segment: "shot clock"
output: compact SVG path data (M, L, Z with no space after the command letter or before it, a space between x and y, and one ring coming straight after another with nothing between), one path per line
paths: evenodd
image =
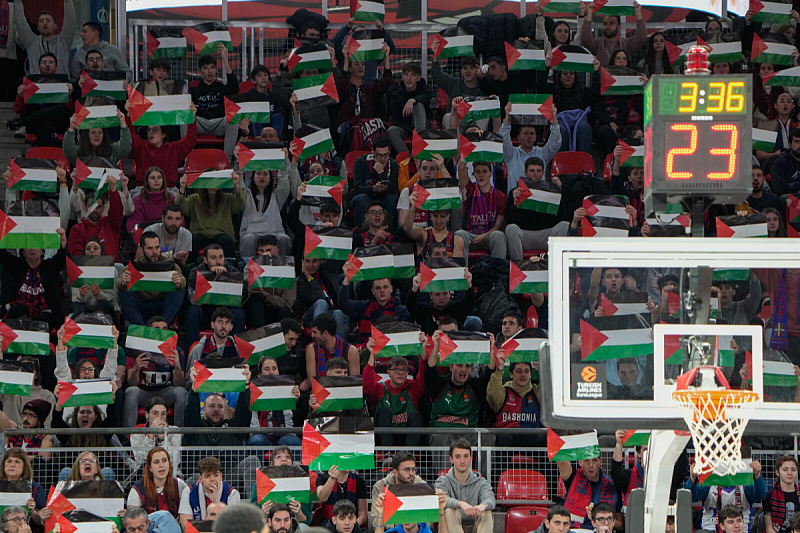
M752 147L751 138L752 119L751 110L751 78L746 76L670 75L658 75L651 78L645 90L645 203L649 212L662 209L665 203L679 201L688 197L704 197L718 202L735 203L745 199L751 192Z

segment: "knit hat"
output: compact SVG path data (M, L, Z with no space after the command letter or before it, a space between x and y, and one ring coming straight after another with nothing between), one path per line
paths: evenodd
M35 413L40 422L40 426L43 426L45 421L49 415L51 410L52 405L48 401L41 399L35 399L26 403L23 408L23 411L27 409Z

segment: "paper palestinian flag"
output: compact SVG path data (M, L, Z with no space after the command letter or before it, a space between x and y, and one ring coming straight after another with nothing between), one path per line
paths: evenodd
M665 41L666 50L670 63L673 67L685 63L687 55L688 49L696 45L696 41L693 41L679 45L675 45L668 40Z
M601 330L585 321L580 320L580 333L582 338L581 357L582 361L598 361L648 355L653 353L653 340L651 336L651 328L621 329L613 329ZM614 316L606 319L596 318L592 321L599 326L606 323L610 320L614 320Z
M457 179L449 178L440 178L442 179L421 180L415 185L413 190L416 194L415 208L427 211L448 210L461 208L461 193Z
M517 48L506 41L505 49L508 66L508 71L541 70L546 70L544 49L528 48Z
M296 400L292 392L295 385L295 381L293 377L288 375L260 375L253 378L249 384L250 394L250 409L253 411L275 411L292 410L296 408Z
M70 286L78 288L86 285L91 286L95 284L102 290L113 289L117 272L114 266L114 260L113 256L73 256L66 259L66 265Z
M388 278L392 278L394 274L394 256L389 248L384 245L379 245L375 246L357 248L354 252L349 255L348 260L354 268L349 270L346 274L349 281L364 281Z
M128 328L125 344L126 349L137 354L142 352L157 353L165 356L170 355L176 352L178 336L177 332L166 329L162 329L132 324Z
M155 263L138 261L135 263L129 261L128 270L131 274L131 279L126 290L131 291L166 292L172 292L176 290L173 280L173 275L176 271L174 261L171 260L167 261L160 261Z
M238 334L233 338L236 345L237 351L241 357L247 360L247 364L251 366L256 365L261 358L265 356L275 358L283 356L288 352L285 343L282 328L279 322L261 327L244 331Z
M395 321L371 326L371 336L375 341L374 354L375 358L387 358L397 356L406 357L423 354L424 347L420 339L420 328L415 325L403 322L397 322Z
M240 307L242 302L243 282L243 275L241 272L229 271L218 273L207 271L198 271L197 274L193 303L200 305L212 305L217 306Z
M754 485L753 471L750 465L752 458L743 458L742 460L747 466L736 474L732 474L727 471L722 471L720 466L715 471L705 474L703 474L698 477L701 487L726 487L749 486Z
M337 260L347 260L352 249L352 238L353 234L352 230L341 227L306 227L305 232L304 258L319 258Z
M109 349L113 348L115 343L111 324L102 324L80 323L76 322L70 317L65 318L63 341L66 346L73 347L91 348L100 349Z
M375 468L374 451L374 428L372 419L368 417L333 417L331 418L313 419L305 422L303 433L302 450L302 463L315 471L326 471L335 464L340 470L366 470Z
M26 513L31 514L27 507L27 502L32 496L32 486L31 481L17 480L13 481L9 480L0 480L0 515L8 507L21 507L26 510Z
M600 67L601 83L601 94L608 96L615 95L635 95L644 93L644 82L645 78L640 74L633 70L625 67L614 66Z
M384 21L385 15L385 6L383 1L367 0L351 0L350 5L350 15L356 22L367 23L373 23L377 20Z
M131 89L129 99L131 103L129 114L134 125L141 126L187 125L194 123L195 118L190 108L191 104L191 94L170 94L158 96L144 96L135 89Z
M650 437L650 430L627 430L622 440L622 444L625 446L643 446L648 445Z
M117 524L118 528L122 526L118 513L124 509L125 496L121 487L117 481L105 480L94 480L90 481L60 481L56 486L51 488L47 498L47 508L54 512L46 523L45 531L50 532L55 525L57 515L64 515L74 524L79 522L72 513L91 513ZM71 529L65 529L62 523L62 533ZM90 529L88 533L96 531Z
M229 95L224 97L225 114L227 124L240 124L244 118L249 120L251 124L269 124L271 121L271 105L267 96L259 93L242 93L244 94ZM250 143L240 143L240 146L250 146ZM241 164L242 155L240 151L239 159Z
M106 96L112 98L116 101L124 101L127 97L127 92L124 86L125 74L121 72L102 72L90 74L84 70L80 73L85 78L81 88L83 97L90 96Z
M638 293L629 292L616 295L613 303L605 294L601 294L599 300L599 306L603 312L602 316L607 317L616 316L645 315L649 314L647 307L647 293Z
M566 44L555 47L552 51L551 69L555 71L563 71L586 72L590 73L594 71L594 56L586 48L576 45Z
M197 520L191 519L187 520L186 527L186 533L213 533L214 520Z
M219 43L223 44L229 52L233 52L233 47L230 34L226 25L220 22L213 21L199 24L192 27L185 28L185 33L190 39L198 56L206 55L217 52Z
M339 96L336 88L336 84L332 73L329 72L295 79L292 82L293 93L297 98L297 106L315 107L335 104L339 102Z
M498 97L472 97L468 96L456 105L456 111L460 122L472 122L484 119L495 118L500 118L501 114L501 109L500 102Z
M321 129L314 126L305 126L298 131L293 141L297 149L291 154L299 161L305 160L320 154L333 150L334 148L333 142L330 134L330 130L326 128Z
M547 447L548 457L550 461L575 461L593 458L600 457L600 451L596 430L588 433L565 435L559 435L550 427L547 434Z
M783 70L777 71L762 78L763 86L800 87L800 67L793 67ZM755 132L754 134L754 143L755 141Z
M27 158L18 157L20 158L9 158L9 169L11 175L7 181L7 188L11 190L51 193L57 192L58 183L56 171L57 165L55 161L47 159Z
M54 515L54 523L59 526L60 532L67 533L112 533L115 522L81 509L72 511L59 515Z
M147 47L148 59L167 59L187 57L187 42L185 37L157 37L152 34L148 33L147 38Z
M238 144L239 150L238 157L239 167L241 171L259 171L282 170L286 169L286 154L284 153L282 144L278 143L246 142L241 142Z
M77 176L74 183L80 188L95 191L99 189L101 185L106 183L106 179L109 174L114 177L119 181L122 175L122 171L110 159L93 156L79 156L76 161Z
M440 520L438 495L436 495L434 487L426 483L413 483L409 484L396 484L384 485L384 522L388 525L397 524L438 522Z
M468 162L487 161L500 164L504 163L503 154L503 144L502 139L498 134L487 132L481 136L477 133L467 133L460 136L460 156L463 161Z
M770 63L774 65L785 66L793 66L793 59L792 54L796 47L787 43L771 41L765 41L754 33L750 59L752 62L763 63Z
M509 115L512 124L521 125L540 124L544 119L553 123L554 117L552 113L553 98L552 94L509 94L509 101L512 105Z
M26 397L30 396L34 378L34 364L31 362L23 362L15 360L6 360L0 359L0 394L20 396ZM2 500L2 489L0 489L0 503Z
M625 210L627 199L608 195L593 195L585 197L582 207L586 210L586 215L581 221L582 235L591 237L595 236L606 237L627 237L631 226L631 218Z
M580 14L580 0L543 0L540 4L540 11L543 13L563 13Z
M394 261L394 270L393 279L411 279L416 273L416 269L414 249L412 244L404 243L388 243L387 245L393 253Z
M767 152L774 152L778 133L777 131L768 130L753 128L751 132L752 134L752 150L759 150Z
M748 281L750 278L750 271L746 268L714 268L712 272L712 281Z
M345 184L345 178L338 176L319 175L306 182L306 189L301 198L301 205L307 205L319 207L328 201L334 201L341 208Z
M249 258L248 267L247 266L248 287L251 291L254 289L293 289L295 281L294 257L290 257L262 255Z
M716 218L716 222L717 236L723 238L737 238L764 237L768 236L766 216L760 213L755 213L744 216L739 215L721 216Z
M0 249L14 249L29 248L57 250L61 248L60 243L60 237L57 231L60 226L60 220L58 206L55 202L43 199L35 198L24 202L17 202L4 211L0 211Z
M256 474L256 494L258 506L268 501L287 504L294 500L300 503L310 503L310 482L308 469L297 465L283 465L281 466L268 466L260 468Z
M312 394L318 399L314 411L318 413L343 411L352 409L358 410L363 408L363 385L361 376L323 376L312 378Z
M412 157L416 159L427 160L431 160L433 154L438 154L445 159L455 156L458 151L458 139L454 130L425 130L421 132L413 131L412 138Z
M750 0L750 10L752 13L752 21L756 22L776 24L787 25L791 24L791 11L793 8L792 3L772 2L757 0Z
M290 52L288 58L288 69L291 74L296 75L306 70L316 70L319 72L325 72L333 70L329 51L326 44L308 44L297 47Z
M233 189L233 184L232 175L233 171L229 169L223 170L211 170L198 173L187 173L187 187L194 189Z
M509 269L509 294L523 294L548 293L548 266L546 262L542 261L534 262L530 260L525 260L521 261L511 261Z
M520 178L517 183L517 186L520 190L520 196L515 202L515 207L522 209L550 215L557 215L562 198L561 189L557 186L548 181L528 184L525 178Z
M644 145L631 145L621 139L617 142L622 148L622 154L620 158L620 165L624 167L644 167Z
M439 354L438 366L446 366L450 364L488 364L492 353L492 347L488 336L483 333L478 332L458 331L449 331L440 335Z
M535 362L539 360L539 352L543 344L548 341L546 331L539 328L527 328L521 330L503 343L501 348L505 354L507 363L518 362Z
M217 357L201 359L194 361L193 366L198 373L192 384L193 390L198 393L217 393L242 392L247 389L243 367L245 363L241 358L222 358Z
M594 3L594 14L598 16L605 16L609 15L622 17L623 16L635 16L635 9L633 0L596 0Z
M420 289L423 292L434 292L464 290L468 290L468 283L465 277L464 266L451 258L433 258L426 261L420 265L421 282Z
M65 104L69 102L72 87L66 75L53 75L31 74L23 79L23 91L22 96L24 104L64 103Z
M735 350L731 346L734 337L729 335L718 335L713 337L714 353L714 366L734 367Z
M788 387L795 388L798 384L798 379L794 372L794 367L793 363L785 361L765 361L763 363L763 380L764 386L783 387Z
M77 380L69 382L59 381L58 407L76 407L94 405L106 405L114 402L114 398L111 381L100 379L89 379L85 380Z
M361 61L378 61L384 59L385 55L383 51L384 38L381 31L377 32L364 32L363 38L359 35L348 35L346 41L350 55L348 59L350 62Z
M743 60L742 51L742 43L738 41L734 42L720 42L712 44L708 43L698 36L697 41L697 45L705 46L710 50L708 59L710 63L735 63Z
M38 355L45 356L50 354L49 328L47 323L27 320L15 319L7 319L4 321L0 321L0 334L3 338L2 347L2 352L7 353L27 355Z
M434 54L434 60L446 59L447 58L469 56L474 55L473 44L473 35L462 35L446 37L437 34L438 44L437 53Z
M120 121L117 115L118 108L114 105L105 105L85 106L80 102L76 102L75 107L75 113L78 123L78 129L81 130L96 128L104 128L119 127Z

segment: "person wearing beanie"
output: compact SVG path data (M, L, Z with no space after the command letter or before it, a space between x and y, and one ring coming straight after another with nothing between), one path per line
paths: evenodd
M44 422L50 414L52 406L50 402L40 399L34 399L29 401L23 406L22 413L22 424L19 425L13 421L4 413L0 410L0 429L35 429L44 427ZM54 445L52 435L13 435L8 437L7 447L16 447L29 449L34 448L50 448ZM47 458L49 458L49 454L46 454Z

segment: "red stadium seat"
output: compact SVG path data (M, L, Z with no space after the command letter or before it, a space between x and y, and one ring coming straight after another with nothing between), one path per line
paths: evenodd
M224 138L211 135L198 135L196 143L197 146L210 147L222 147L224 144Z
M439 87L437 95L437 111L443 114L446 113L448 107L450 103L450 99L445 91ZM447 129L447 125L443 125L443 129Z
M539 501L548 500L548 495L547 484L544 476L539 472L533 470L511 469L503 472L500 477L497 490L497 501L512 500Z
M603 168L603 177L606 182L610 183L612 178L613 164L613 160L614 156L612 152L606 156Z
M482 249L477 249L473 250L470 250L468 256L470 264L474 264L476 261L482 257L490 255L490 252Z
M36 134L28 133L25 137L25 142L29 144L36 144L38 139L37 135ZM65 134L57 134L57 138L63 143L64 135Z
M64 153L63 149L59 147L31 147L26 153L25 157L29 158L48 159L56 161L57 165L69 173L70 169L70 164Z
M229 168L229 160L227 155L223 150L217 149L193 149L186 158L185 173L193 173L202 172L208 168L214 168L220 170L224 170Z
M527 328L537 328L539 321L538 312L535 306L531 305L528 309L526 313L525 326Z
M254 83L250 80L246 80L239 83L239 94L247 93L249 91L254 87Z
M562 499L566 497L567 492L566 489L563 479L559 476L558 484L557 489L557 496Z
M551 175L572 174L576 174L586 172L595 172L594 162L590 154L583 152L574 151L576 152L559 152L553 157L551 171Z
M510 509L506 512L505 523L505 533L525 533L534 531L539 528L546 518L549 511L548 508L532 506L518 506Z
M351 151L346 154L344 161L347 172L348 185L351 186L354 180L354 176L353 169L355 160L362 155L365 155L371 153L368 151Z

